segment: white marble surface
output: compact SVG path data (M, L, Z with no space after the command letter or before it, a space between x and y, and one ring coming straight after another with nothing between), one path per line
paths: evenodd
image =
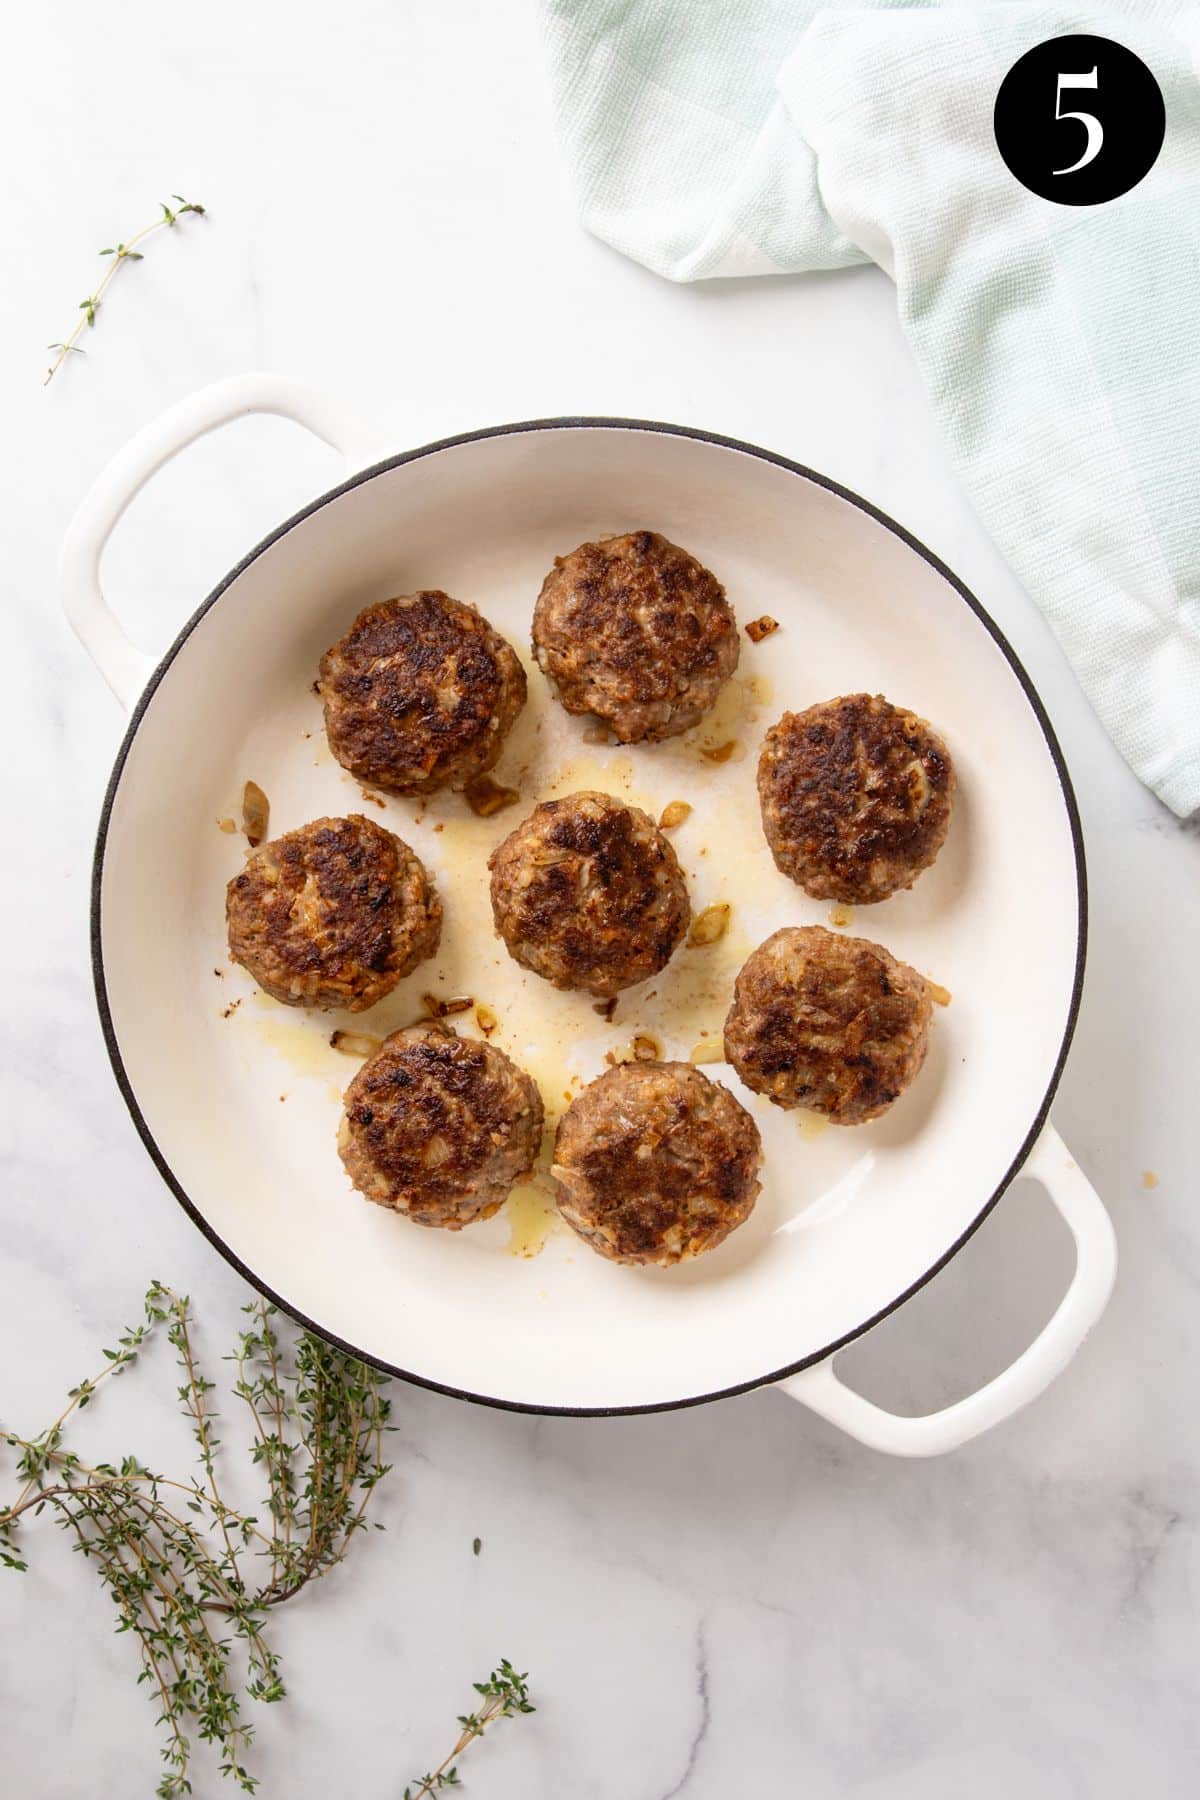
M552 138L535 25L525 5L456 0L434 7L356 0L165 8L145 0L99 9L68 3L9 14L6 51L5 522L9 860L0 898L10 964L6 987L0 1417L30 1428L47 1418L154 1274L190 1290L215 1348L233 1331L242 1289L161 1187L118 1100L94 1014L86 942L91 837L122 719L56 612L54 565L64 525L87 484L127 436L174 399L231 371L274 366L331 387L384 449L507 418L592 410L704 424L787 452L864 491L935 547L982 596L1017 646L1048 704L1074 773L1088 838L1093 916L1088 991L1055 1118L1116 1218L1123 1264L1111 1310L1072 1368L1033 1410L950 1460L896 1465L857 1447L771 1391L683 1414L601 1423L511 1417L397 1387L396 1470L380 1506L390 1528L277 1625L293 1698L261 1716L257 1763L267 1800L344 1792L397 1800L407 1776L436 1756L472 1679L503 1653L530 1669L542 1710L473 1750L462 1771L479 1800L740 1800L751 1795L874 1800L1108 1800L1196 1791L1200 1293L1196 1112L1200 842L1139 788L1105 740L1044 625L983 536L947 464L894 322L891 289L875 272L673 290L581 235ZM131 1650L79 1560L45 1521L28 1532L33 1574L1 1582L5 1792L44 1799L151 1792L158 1747ZM127 518L105 570L126 619L156 649L249 542L330 478L330 461L289 427L271 422L210 439L165 475ZM914 1409L946 1400L1001 1366L1041 1322L1067 1277L1062 1234L1036 1193L1017 1188L955 1265L842 1365L875 1397ZM133 230L176 187L212 209L124 273L82 359L43 392L41 346L67 327L100 245ZM162 1360L116 1388L88 1421L87 1445L168 1460L181 1447ZM202 1762L196 1793L221 1785Z

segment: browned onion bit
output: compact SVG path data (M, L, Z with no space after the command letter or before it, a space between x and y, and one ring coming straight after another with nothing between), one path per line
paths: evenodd
M593 1011L600 1016L610 1022L613 1020L618 1002L618 996L612 996L602 1001L598 1001L593 1004Z
M753 643L758 643L779 629L779 622L768 615L763 615L758 618L747 623L745 627L747 635Z
M728 927L731 911L730 904L721 902L709 905L693 920L688 939L690 945L703 947L709 945L723 937Z
M734 739L714 747L701 747L701 755L708 761L719 764L727 762L732 756L738 747L738 741Z
M475 1001L470 995L443 999L431 993L424 993L422 997L422 1002L428 1014L434 1018L442 1018L463 1013L471 1009Z
M489 1037L497 1028L499 1024L499 1018L492 1008L483 1003L478 1003L475 1007L475 1018L478 1027L485 1037Z
M263 790L251 779L244 784L242 805L243 829L248 842L252 848L256 847L268 837L270 803Z
M488 818L519 801L520 795L516 789L505 787L495 782L490 776L483 774L472 779L462 791L471 809L479 816Z
M671 830L682 824L690 815L693 809L689 803L681 801L672 801L664 808L659 820L660 830Z
M639 1062L654 1062L659 1060L661 1055L661 1047L655 1038L645 1032L634 1035L631 1048L633 1060Z
M379 1049L383 1040L373 1034L334 1030L329 1040L331 1046L343 1054L362 1058L366 1058Z

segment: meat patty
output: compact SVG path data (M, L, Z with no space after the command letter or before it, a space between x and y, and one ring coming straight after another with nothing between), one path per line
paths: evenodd
M407 845L381 826L358 814L343 818L322 818L259 846L227 886L226 907L229 952L272 997L284 1004L361 1011L377 1003L439 945L442 907L423 863Z
M496 928L515 960L560 988L584 990L608 998L662 970L689 926L690 908L685 879L672 846L646 813L600 792L583 792L543 803L500 844L490 857L492 909Z
M925 1060L932 1007L927 984L921 975L877 944L812 926L779 930L752 953L739 973L724 1033L725 1055L745 1084L784 1108L807 1107L842 1125L861 1124L884 1113L915 1078Z
M437 591L423 591L371 605L359 614L348 631L321 659L318 687L324 703L325 726L331 750L339 762L361 780L403 795L430 793L444 787L459 789L497 763L505 737L526 701L526 673L510 644L472 607Z
M339 1153L354 1185L368 1200L402 1212L416 1223L455 1230L498 1211L514 1185L530 1173L540 1148L544 1110L537 1084L494 1045L461 1038L434 1025L419 1024L392 1033L360 1069L347 1090L338 1140Z
M601 1255L622 1263L670 1265L713 1249L750 1216L760 1187L761 1143L756 1123L728 1090L688 1063L633 1063L618 1065L589 1085L570 1106L558 1126L552 1172L562 1217Z
M947 746L926 721L877 695L857 694L814 705L800 714L787 713L768 731L759 762L758 785L765 834L779 869L815 898L862 904L875 903L908 886L934 861L948 833L956 780Z
M560 701L569 712L594 714L609 723L620 742L655 741L683 732L701 719L738 663L739 641L733 611L717 578L687 552L651 530L589 542L558 559L543 584L534 612L532 635L538 665L555 683Z

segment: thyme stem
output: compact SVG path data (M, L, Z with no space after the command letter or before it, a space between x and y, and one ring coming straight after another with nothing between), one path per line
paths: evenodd
M459 1716L460 1733L452 1749L438 1766L405 1788L402 1800L426 1800L429 1796L460 1784L456 1762L468 1746L498 1720L536 1711L528 1696L527 1675L518 1673L508 1659L503 1659L486 1681L474 1684L475 1691L485 1699L478 1712Z
M286 1357L274 1329L274 1309L257 1300L244 1309L255 1321L234 1349L235 1392L248 1402L255 1422L254 1462L265 1463L272 1530L227 1503L220 1489L214 1391L194 1354L189 1300L156 1282L146 1294L143 1322L122 1334L99 1374L74 1388L55 1422L35 1438L0 1430L0 1440L17 1453L18 1493L10 1505L0 1505L0 1563L23 1572L17 1537L28 1515L49 1507L109 1588L123 1630L138 1637L142 1674L159 1702L164 1774L156 1792L165 1800L191 1793L189 1728L219 1751L221 1772L249 1794L257 1785L246 1764L254 1724L242 1715L242 1695L270 1704L286 1695L279 1664L266 1635L268 1612L340 1563L388 1466L381 1459L390 1406L379 1374L308 1333L297 1333ZM84 1464L61 1440L71 1413L89 1404L102 1380L130 1366L152 1330L164 1327L183 1377L176 1394L195 1436L200 1478L171 1481L127 1455L119 1464ZM252 1550L269 1572L257 1591L243 1578L242 1553ZM185 1497L178 1511L166 1504L168 1492Z
M113 258L94 291L79 306L80 317L66 339L48 346L59 353L47 371L43 385L47 385L72 353L82 354L77 341L85 328L93 328L105 293L124 263L143 259L136 247L155 232L174 227L184 214L204 215L207 209L201 204L189 202L176 194L171 198L181 203L174 209L165 203L161 205L162 216L142 228L126 242L118 242L114 247L102 250L100 255Z

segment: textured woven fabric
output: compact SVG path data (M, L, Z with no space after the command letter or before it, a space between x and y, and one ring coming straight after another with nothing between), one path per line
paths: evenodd
M902 321L958 467L987 527L1049 620L1111 737L1137 774L1181 817L1200 809L1200 6L1138 0L1100 10L1028 3L823 5L817 0L544 0L560 128L575 170L585 225L617 248L672 280L830 268L874 259L895 281ZM1156 74L1167 105L1167 138L1155 168L1129 195L1095 208L1062 207L1027 192L1005 169L992 138L992 107L1001 78L1024 51L1052 36L1084 31L1116 39L1138 53Z

